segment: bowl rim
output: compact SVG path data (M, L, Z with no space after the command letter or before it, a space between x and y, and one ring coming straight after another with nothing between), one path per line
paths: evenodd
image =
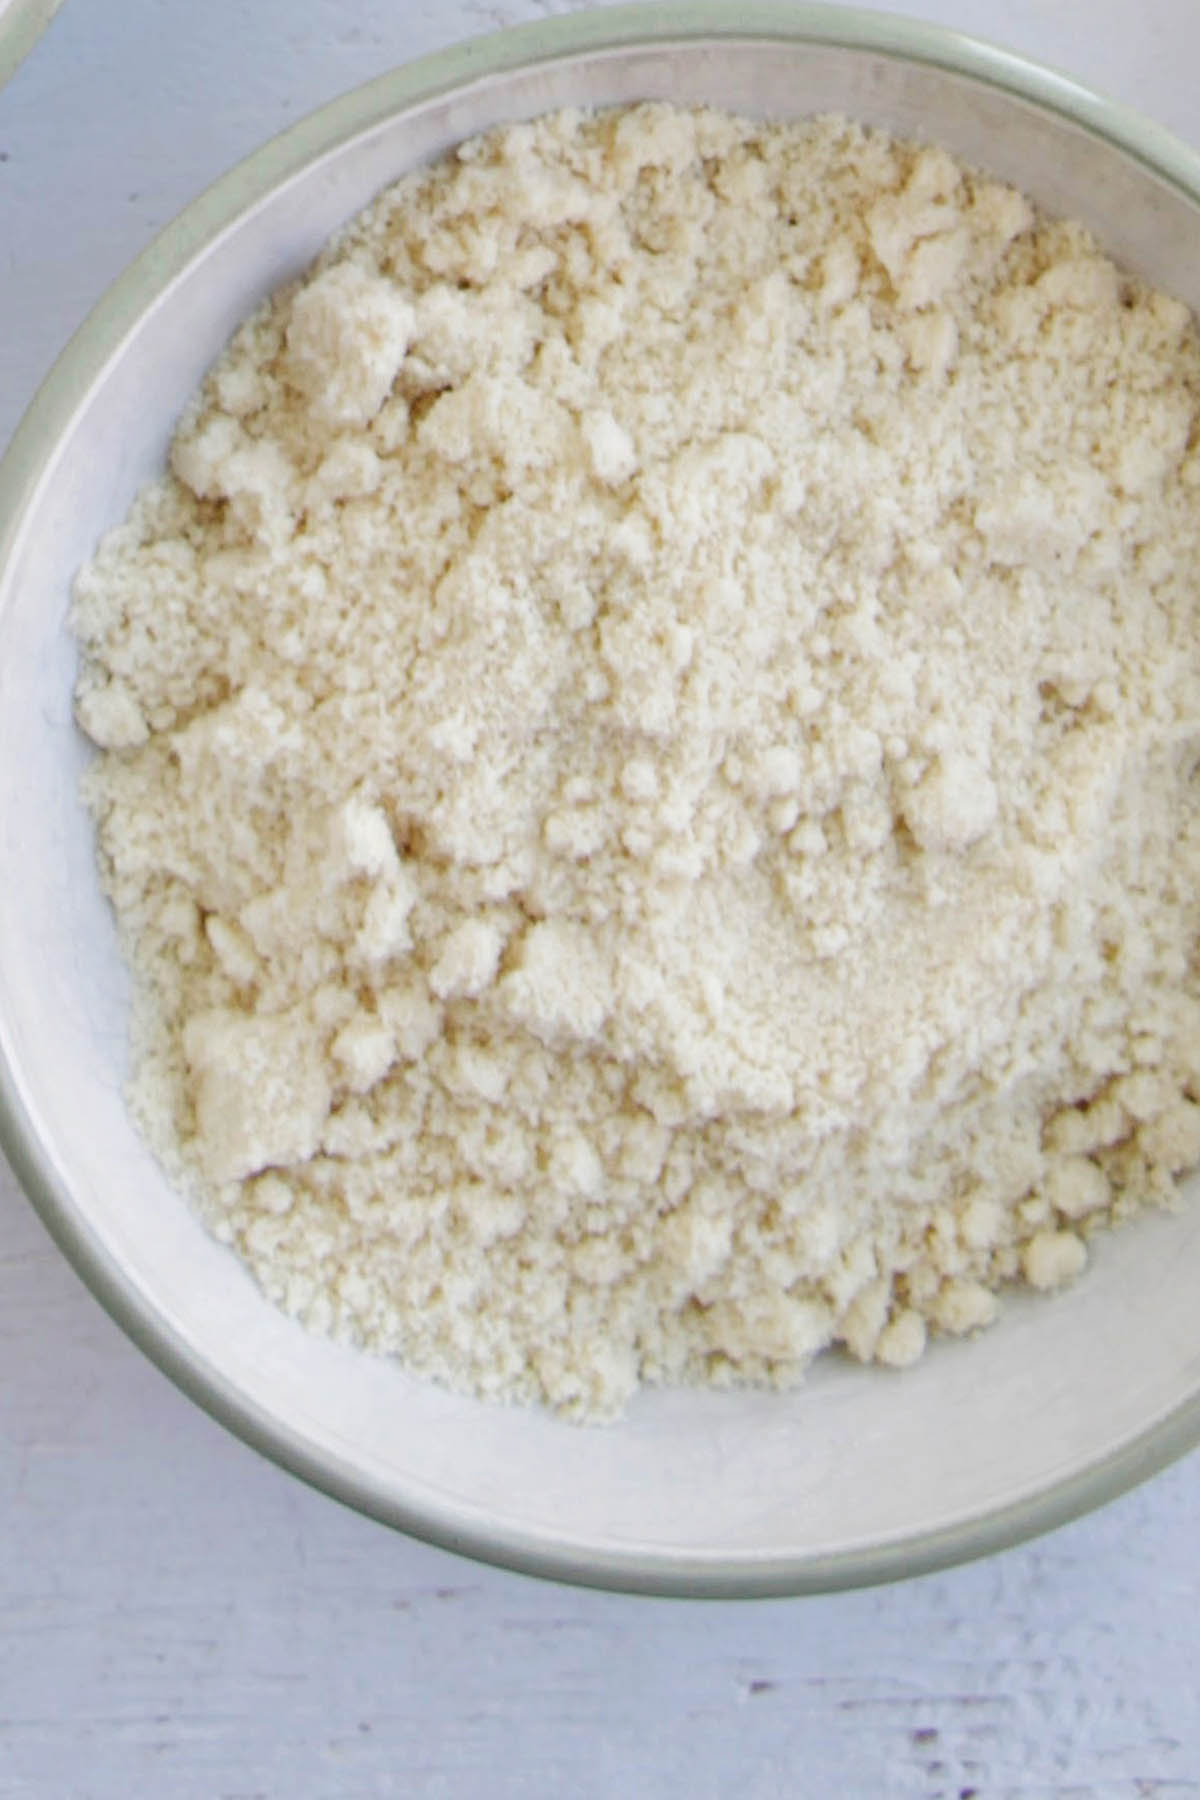
M4 85L33 47L62 4L64 0L6 0L0 0L0 88Z
M1033 103L1105 139L1200 204L1200 155L1166 129L1060 73L1017 54L938 25L856 8L774 0L652 0L556 17L459 43L385 73L316 110L242 160L185 208L112 284L66 346L37 392L0 463L0 572L9 560L30 503L84 394L146 310L209 242L304 165L397 113L501 73L601 50L736 38L851 49L943 69ZM61 1182L22 1105L15 1069L0 1049L0 1147L57 1245L116 1323L184 1393L247 1444L320 1491L387 1525L436 1546L525 1574L623 1592L709 1599L789 1596L869 1585L937 1570L1015 1545L1109 1501L1200 1444L1200 1388L1145 1431L1036 1493L957 1523L825 1555L678 1557L658 1551L580 1551L548 1545L531 1530L467 1526L437 1509L383 1491L343 1458L317 1452L297 1433L184 1348L108 1254ZM15 0L22 18L7 45L0 36L0 81L11 42L27 47L62 0Z

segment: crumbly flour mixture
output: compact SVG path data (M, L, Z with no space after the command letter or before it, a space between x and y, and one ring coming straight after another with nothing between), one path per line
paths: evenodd
M827 1345L894 1366L993 1319L1003 1283L1053 1288L1081 1272L1093 1228L1173 1195L1175 1175L1200 1160L1200 812L1194 775L1200 743L1200 346L1186 309L1116 270L1080 226L1043 221L1017 193L924 149L830 118L775 126L656 106L556 117L487 135L393 187L239 332L178 429L168 477L148 489L77 580L78 720L102 750L86 778L104 875L136 977L131 1103L150 1144L275 1301L314 1328L384 1351L454 1386L598 1418L619 1411L639 1382L789 1382Z

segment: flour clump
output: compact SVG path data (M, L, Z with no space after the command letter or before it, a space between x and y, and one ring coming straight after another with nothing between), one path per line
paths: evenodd
M640 1382L790 1382L827 1346L895 1367L992 1321L1005 1283L1052 1289L1081 1274L1094 1229L1174 1197L1176 1177L1200 1161L1199 807L1200 344L1186 309L1112 266L1082 226L1045 220L1018 194L949 157L831 117L776 125L646 104L596 115L565 113L489 133L393 186L239 331L177 428L169 466L76 578L77 719L101 750L85 776L103 876L135 976L131 1108L164 1167L290 1314L460 1388L597 1418L618 1413Z

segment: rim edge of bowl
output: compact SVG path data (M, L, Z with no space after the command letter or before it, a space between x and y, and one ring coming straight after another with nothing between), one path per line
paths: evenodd
M62 5L64 0L10 0L9 6L0 13L0 89L6 83L33 48Z

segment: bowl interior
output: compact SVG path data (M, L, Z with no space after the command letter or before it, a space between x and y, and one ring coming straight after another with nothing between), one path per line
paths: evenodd
M1024 187L1049 208L1085 218L1116 256L1196 305L1200 300L1200 208L1145 165L1066 118L975 79L867 48L787 40L716 37L598 49L495 72L350 131L339 125L307 165L266 186L259 161L241 174L240 212L176 270L144 269L138 314L113 353L81 357L77 404L54 445L42 445L0 587L0 1032L23 1167L36 1162L41 1201L112 1306L209 1404L275 1454L361 1506L451 1543L561 1574L670 1588L785 1589L899 1571L993 1545L1129 1478L1152 1433L1200 1395L1200 1208L1153 1219L1099 1244L1086 1279L1059 1299L1009 1301L1001 1324L973 1345L940 1345L901 1378L826 1361L792 1394L648 1393L615 1428L581 1431L534 1413L489 1408L412 1380L398 1367L315 1340L267 1306L235 1257L214 1245L169 1188L133 1132L122 1103L127 985L95 878L90 831L75 794L84 751L70 719L74 653L64 624L70 575L161 462L173 420L228 334L260 297L306 264L332 230L405 168L484 126L566 104L605 104L653 96L781 116L839 109L892 130L932 138Z

